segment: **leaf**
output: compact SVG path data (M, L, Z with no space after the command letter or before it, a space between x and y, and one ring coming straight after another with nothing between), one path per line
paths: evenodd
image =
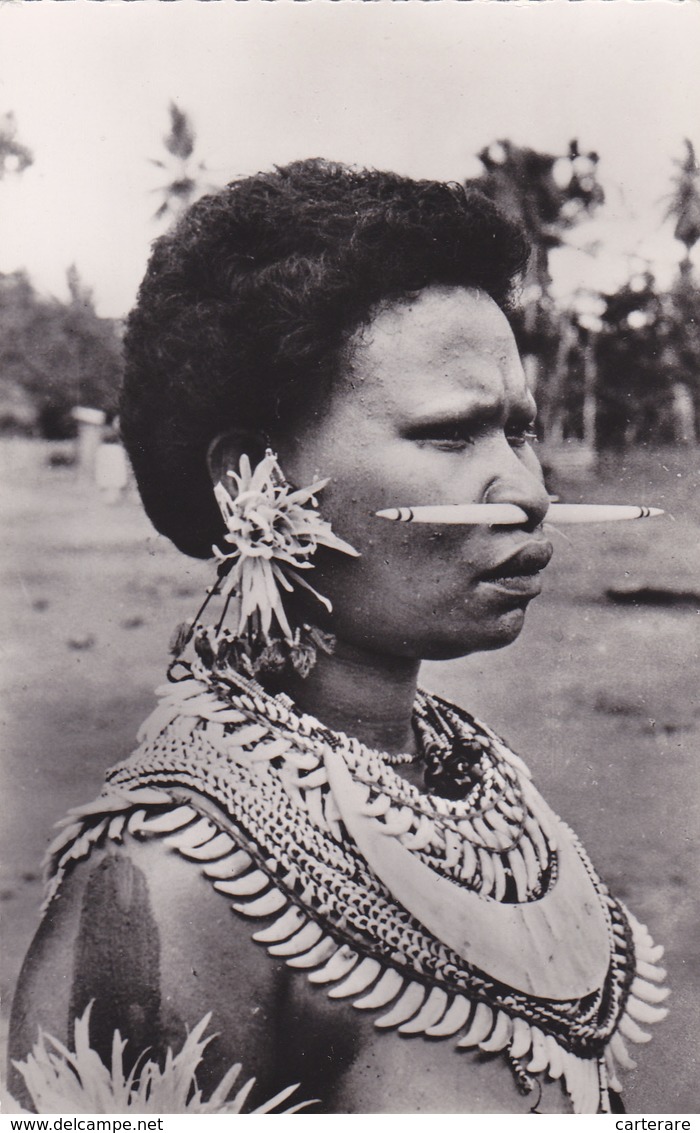
M171 102L169 109L171 124L170 132L164 139L164 144L168 152L184 161L191 157L194 149L195 139L194 129L187 114L179 108L175 102Z
M23 1063L13 1063L22 1076L37 1113L66 1114L121 1114L125 1113L186 1114L240 1113L256 1080L249 1078L230 1103L227 1098L241 1071L240 1062L231 1066L206 1102L202 1100L202 1093L197 1084L196 1073L206 1048L215 1036L204 1032L211 1021L211 1013L204 1016L188 1034L177 1056L168 1049L163 1068L147 1058L148 1050L142 1051L128 1077L123 1076L123 1052L127 1045L118 1030L113 1033L111 1068L106 1067L89 1042L89 1016L92 1010L92 1001L75 1022L74 1035L75 1051L70 1051L57 1039L41 1031L33 1049ZM299 1088L293 1084L252 1112L268 1113ZM287 1112L291 1113L312 1103L303 1102Z
M174 629L169 645L169 650L172 656L178 656L183 650L187 644L192 632L192 627L186 622L181 622Z

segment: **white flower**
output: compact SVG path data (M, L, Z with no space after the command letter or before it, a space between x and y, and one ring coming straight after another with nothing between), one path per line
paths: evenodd
M269 449L262 461L252 471L247 454L240 457L239 473L228 471L227 476L236 484L233 494L225 483L219 481L214 490L227 530L223 540L234 548L227 554L214 545L213 552L219 564L230 563L230 568L224 579L221 592L226 600L236 593L240 600L238 634L243 633L250 621L257 622L265 638L269 637L274 615L286 639L294 637L283 606L280 588L289 593L298 585L308 590L331 611L331 602L307 583L298 571L313 569L312 557L318 546L322 545L352 556L359 555L355 549L333 533L330 524L319 515L315 495L327 485L328 479L319 480L307 488L293 490L285 481L274 454Z

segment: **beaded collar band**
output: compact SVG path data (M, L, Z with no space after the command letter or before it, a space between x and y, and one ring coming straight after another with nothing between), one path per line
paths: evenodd
M273 919L253 937L338 999L350 998L356 1007L380 1012L374 1025L435 1038L457 1036L457 1046L504 1052L526 1082L539 1072L564 1081L576 1113L606 1108L607 1080L617 1089L616 1065L633 1065L623 1040L648 1041L639 1023L663 1018L660 955L643 927L608 893L572 832L547 808L520 760L491 731L457 707L425 692L417 696L415 728L459 765L463 798L418 791L383 755L297 711L286 696L268 696L259 685L228 668L210 669L199 658L161 690L162 702L141 729L135 755L109 773L104 796L74 814L74 822L53 848L53 892L71 860L85 855L97 840L130 832L142 837L166 837L170 848L195 861L241 916ZM464 940L464 916L483 931L486 948Z

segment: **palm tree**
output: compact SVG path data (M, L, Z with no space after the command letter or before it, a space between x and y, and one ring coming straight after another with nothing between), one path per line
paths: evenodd
M666 214L667 218L675 220L674 236L685 246L685 257L681 264L681 270L690 271L690 255L693 247L700 239L700 170L693 146L689 139L685 139L686 154L684 158L675 162L678 171L674 181L674 188Z
M666 214L667 219L675 220L674 237L684 245L685 253L679 264L679 272L669 293L668 331L664 362L675 375L676 403L683 408L680 440L695 440L700 434L700 290L693 276L691 257L692 249L700 239L700 170L692 143L685 138L686 152L684 158L675 161L677 171Z
M33 153L18 140L15 116L11 111L0 117L0 180L11 173L20 173L33 163Z
M165 159L150 159L152 164L166 172L171 179L157 190L163 193L162 202L154 215L154 219L161 220L169 214L176 220L186 209L207 187L201 180L201 174L206 171L206 164L202 161L195 161L196 135L190 117L172 101L169 107L170 129L163 142L168 155Z

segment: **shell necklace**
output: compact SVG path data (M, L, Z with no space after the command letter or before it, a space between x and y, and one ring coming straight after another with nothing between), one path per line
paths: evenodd
M470 750L462 799L425 794L399 775L381 754L297 711L286 696L268 696L258 684L230 670L195 662L162 689L162 702L142 728L134 756L110 772L103 797L79 811L54 848L54 891L67 867L101 838L119 838L124 827L138 837L166 837L168 846L197 863L218 890L232 899L235 915L273 921L254 932L254 939L294 968L305 969L311 984L327 985L331 999L350 998L356 1007L378 1012L375 1027L439 1038L461 1035L456 1045L504 1052L515 1066L532 1050L522 1072L564 1076L576 1112L594 1112L605 1100L603 1057L616 1089L615 1061L630 1065L623 1037L644 1042L648 1037L635 1021L652 1022L664 1015L659 952L644 929L609 895L571 831L552 813L531 784L526 767L489 729L438 697L420 693L415 711L437 721L432 734L455 759ZM603 971L603 942L609 967Z

